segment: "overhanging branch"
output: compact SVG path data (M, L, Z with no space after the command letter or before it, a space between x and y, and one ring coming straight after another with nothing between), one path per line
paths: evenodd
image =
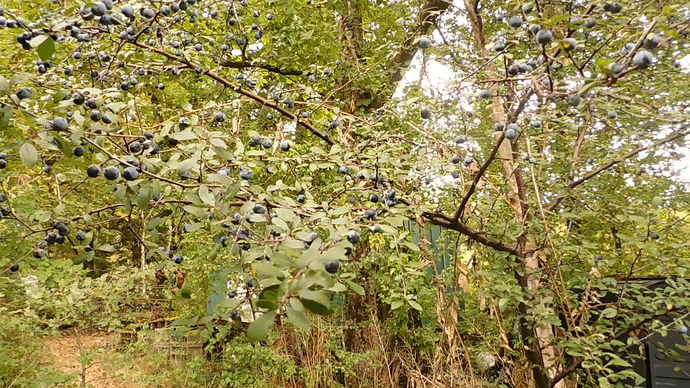
M424 212L421 216L434 225L438 225L458 232L467 236L472 240L501 252L506 252L519 257L524 257L524 253L520 251L516 245L510 244L505 244L489 237L485 234L470 227L466 224L441 213L433 212Z
M459 207L455 214L455 219L459 220L463 213L469 200L475 191L479 182L490 165L495 160L501 145L505 138L505 134L501 134L498 139L496 144L489 157L481 167L479 171L476 175L467 193L463 198ZM510 122L521 113L530 97L534 94L534 89L529 89L520 99L519 104L515 109L508 117L507 122Z
M533 94L535 94L535 88L530 88L520 97L518 105L507 115L506 123L509 123L516 119L522 112L525 108L527 103Z
M205 69L204 74L228 88L275 110L295 121L298 125L303 127L330 145L336 144L328 135L315 128L312 124L305 120L301 120L297 115L282 107L271 100L266 99L258 95L240 87L239 85L231 83L230 81L211 71ZM194 68L200 67L199 65L190 61L185 58L174 55L164 50L160 49L135 41L126 41L136 46L156 53L176 62L182 63L189 67Z
M460 205L455 214L454 219L459 220L463 213L469 200L475 191L477 186L479 182L490 165L495 159L497 155L499 149L501 145L505 138L505 133L502 133L499 137L496 145L493 149L490 155L475 176L473 181L467 193L463 198Z
M394 84L402 80L405 71L418 49L415 43L420 36L427 34L430 29L434 26L436 20L452 3L452 1L446 0L428 0L422 7L419 13L419 17L420 23L419 27L409 32L407 37L401 46L398 52L392 61L388 68L396 70L390 76L390 84Z
M227 61L221 62L221 66L225 67L238 69L251 68L257 68L266 70L273 73L284 75L290 75L299 76L304 74L304 72L296 69L288 69L273 65L265 63L259 62L251 62L244 60L238 61Z
M647 146L640 147L618 158L612 160L595 170L581 178L571 182L567 186L568 189L572 189L584 183L600 174L602 172L613 166L631 158L642 152L684 137L690 134L690 131L685 131L672 134L654 143ZM568 194L561 193L547 207L547 211L553 211Z

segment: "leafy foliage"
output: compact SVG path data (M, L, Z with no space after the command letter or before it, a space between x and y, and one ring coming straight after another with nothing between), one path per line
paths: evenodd
M122 329L142 319L174 314L181 332L203 327L203 340L211 341L219 327L240 327L257 347L274 338L289 339L293 326L319 339L321 321L343 330L343 348L337 362L375 350L382 357L412 347L418 369L441 368L439 381L455 381L459 364L471 371L478 353L517 358L540 388L548 388L586 367L595 374L580 373L584 384L604 386L637 378L621 354L632 346L621 339L662 317L687 313L688 187L677 175L687 128L688 77L687 6L683 2L647 3L464 1L464 8L433 0L423 3L348 0L328 2L146 1L8 1L3 3L0 69L2 219L0 225L0 293L11 296L0 311L23 311L27 320L55 328L75 325ZM633 280L648 275L667 280L664 287L647 292ZM366 322L389 340L374 341L358 331ZM343 378L361 383L365 377L349 364ZM400 81L411 60L420 77ZM429 223L443 228L440 239L426 234ZM435 364L435 352L447 352L448 365ZM479 377L484 382L506 383L507 376ZM607 295L617 295L599 310L597 300Z

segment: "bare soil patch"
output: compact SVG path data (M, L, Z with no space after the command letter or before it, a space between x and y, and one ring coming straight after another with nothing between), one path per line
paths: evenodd
M110 354L115 351L120 337L114 334L80 334L78 340L74 332L67 332L62 335L48 341L49 348L54 357L55 365L62 371L77 377L68 387L81 387L82 360L87 362L84 373L87 388L148 388L148 386L139 385L124 377L132 374L133 371L113 370L107 364L107 360Z

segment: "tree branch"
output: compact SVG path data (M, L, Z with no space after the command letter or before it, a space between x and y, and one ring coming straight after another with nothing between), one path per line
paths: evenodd
M527 103L531 97L535 92L535 88L529 88L523 95L519 100L518 104L513 111L509 112L506 121L506 125L511 122L515 120L522 112L525 108Z
M10 199L9 191L4 187L4 183L1 179L0 182L0 188L5 195L5 200L7 203L9 211L11 216L13 216L15 220L28 229L32 232L35 232L35 230L25 222L21 219L18 216L15 212L14 209L11 204Z
M407 37L401 46L398 52L390 64L389 69L396 69L391 75L389 80L392 85L402 80L404 73L407 69L409 63L413 58L418 49L415 43L420 36L427 34L430 29L434 26L436 20L452 3L452 1L446 0L428 0L422 7L419 14L420 23L419 27L409 32Z
M463 198L460 205L455 214L454 220L459 220L463 213L469 200L473 194L476 189L478 183L481 179L491 163L495 160L500 147L505 137L505 133L502 133L498 139L496 145L493 149L491 153L485 162L481 167L478 172L475 176L473 181L467 193Z
M640 147L626 154L619 158L612 160L595 170L581 178L572 182L566 186L568 189L572 189L599 175L602 172L615 165L633 157L638 154L649 149L654 148L686 136L690 133L689 131L672 134L667 137L647 146ZM558 195L556 199L546 207L548 211L553 211L565 197L564 193Z
M521 314L520 325L520 333L525 345L524 350L532 371L532 376L536 386L540 388L549 388L549 376L547 372L543 353L540 348L541 336L535 333L534 326L527 321L527 313L529 309L526 300L531 299L533 294L532 285L539 283L532 280L530 273L535 265L534 260L528 260L524 251L526 237L523 232L519 237L514 249L524 261L519 264L524 271L515 271L515 278L520 285L525 301L519 303L518 308ZM509 142L500 141L498 151L506 177L506 183L510 189L510 204L517 218L523 223L526 217L526 196L524 184L520 171L516 170L514 153L517 152L517 143L513 144ZM483 27L483 23L479 7L479 0L464 0L467 17L472 26L472 31L477 47L481 52L482 57L486 58L489 54L485 41L486 34ZM510 122L503 106L504 100L502 96L497 93L497 83L490 87L493 95L492 103L492 118L494 122L504 122L507 126ZM493 63L489 66L489 70L497 69ZM520 106L518 105L515 112L519 113ZM504 135L493 134L498 138ZM512 122L518 115L511 117Z
M434 225L438 225L458 232L467 236L472 240L501 252L507 252L519 257L524 257L524 253L520 251L516 245L509 244L505 244L497 240L492 239L485 234L472 228L458 220L437 212L424 212L422 216Z
M221 66L231 68L237 69L252 68L257 68L269 71L270 72L287 76L288 75L300 76L305 74L305 72L295 69L287 69L277 66L259 62L251 62L244 60L239 61L225 61L220 63Z
M498 153L500 147L505 137L505 134L501 134L497 141L497 143L486 162L482 165L479 171L476 175L467 193L463 199L457 211L456 211L454 219L459 220L463 213L469 200L473 194L479 182L491 163L494 161ZM524 110L526 103L534 93L534 89L531 89L523 95L519 102L519 104L514 111L509 114L507 121L510 122Z
M633 57L643 44L645 39L655 26L657 22L654 19L641 35L636 43L634 48L628 54L628 59L627 57L625 64L627 68L628 66L632 60Z
M242 88L238 85L234 84L217 74L211 71L205 70L203 73L228 88L275 110L295 121L299 125L308 130L331 146L336 143L326 134L316 129L309 121L302 120L295 114L273 102L247 90ZM190 61L185 58L179 57L161 49L155 48L139 42L127 41L132 45L149 50L172 60L185 64L189 67L194 68L200 67L199 65Z
M138 168L132 164L125 161L119 158L95 142L83 136L82 139L105 154L111 159L116 161L120 164L125 166ZM199 185L190 185L181 183L161 176L153 173L147 170L141 169L141 173L168 183L174 185L178 186L182 188L197 188Z

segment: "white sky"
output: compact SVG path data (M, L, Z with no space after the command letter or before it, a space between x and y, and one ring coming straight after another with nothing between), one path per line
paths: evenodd
M433 90L448 90L447 86L457 76L451 68L428 57L425 64L426 68L424 77L420 83L427 95ZM403 96L403 89L408 85L419 82L420 75L422 70L424 55L420 49L416 54L409 69L406 73L404 78L396 90L395 97L400 98ZM683 183L690 184L690 149L687 144L680 150L684 155L682 159L674 163L675 168L678 173L678 180ZM685 74L690 73L690 56L686 56L680 62ZM443 44L443 40L438 32L434 32L432 39L434 45ZM468 110L472 110L472 106L463 104Z

